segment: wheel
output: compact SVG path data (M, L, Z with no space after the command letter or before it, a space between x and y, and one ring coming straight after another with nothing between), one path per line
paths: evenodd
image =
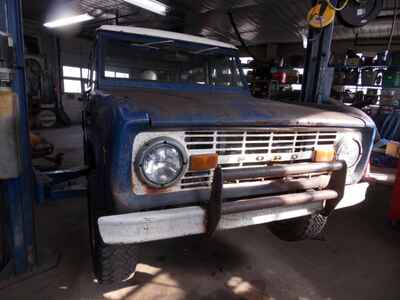
M280 239L286 241L299 241L309 239L316 239L320 235L324 228L327 222L327 217L320 214L315 214L308 216L299 218L280 221L268 224L268 226L271 232Z
M134 275L137 262L137 245L108 245L103 243L99 234L96 234L94 265L95 274L99 283L111 284L125 281Z
M40 128L48 128L55 127L55 126L57 123L57 116L55 112L51 110L42 110L36 117L38 124Z
M93 189L96 185L96 173L93 169L88 176L88 199L89 229L91 252L95 276L98 282L101 283L110 284L122 282L133 276L136 268L138 252L137 249L137 245L113 245L105 244L101 238L98 228L97 221L99 215L101 215L96 205L94 197Z

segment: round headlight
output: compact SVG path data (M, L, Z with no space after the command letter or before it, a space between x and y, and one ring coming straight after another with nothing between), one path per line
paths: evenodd
M356 140L352 138L344 138L340 143L337 151L337 155L336 156L337 160L341 160L345 161L348 168L351 168L355 166L359 161L361 157L361 147L360 143Z
M159 138L151 141L143 147L139 153L136 165L141 180L148 185L157 188L164 188L172 185L178 181L183 176L187 162L187 158L184 150L175 140L168 138Z

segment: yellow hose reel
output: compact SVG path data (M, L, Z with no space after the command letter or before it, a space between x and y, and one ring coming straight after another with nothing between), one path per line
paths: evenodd
M330 6L319 3L311 8L309 12L308 11L307 20L309 25L314 28L319 29L327 26L333 22L335 17L335 10Z

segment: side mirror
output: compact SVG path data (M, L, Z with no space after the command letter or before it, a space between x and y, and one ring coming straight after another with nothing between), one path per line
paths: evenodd
M94 83L89 80L91 79L82 79L83 85L84 88L86 87L88 90L84 89L84 90L83 93L84 94L88 94L91 90L91 84Z

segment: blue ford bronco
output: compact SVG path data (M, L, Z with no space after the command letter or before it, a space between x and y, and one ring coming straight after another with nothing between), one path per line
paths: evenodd
M95 273L100 282L113 282L125 280L134 273L141 243L190 235L204 234L211 235L216 231L267 223L269 228L279 238L290 241L316 238L321 232L330 213L336 209L354 205L364 200L368 184L362 181L366 171L375 133L375 127L372 121L360 111L335 104L320 106L295 104L252 98L240 65L238 49L233 45L191 35L143 28L106 25L98 28L85 108L83 114L85 161L90 170L88 174L90 234Z

